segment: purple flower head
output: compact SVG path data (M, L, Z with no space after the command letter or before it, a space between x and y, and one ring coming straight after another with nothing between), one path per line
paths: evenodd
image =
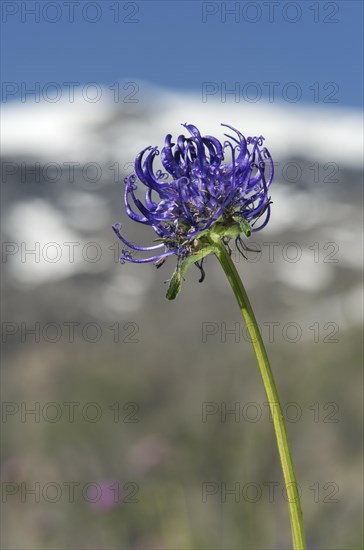
M190 136L179 135L175 145L170 134L166 136L164 146L161 151L161 162L165 171L153 168L155 157L159 155L158 147L148 147L139 153L135 161L135 172L125 179L125 206L128 216L135 221L153 228L157 236L157 244L149 247L141 247L129 242L121 235L121 224L114 224L113 230L127 248L122 251L120 261L138 263L156 262L158 268L168 256L174 255L178 256L178 267L188 260L188 266L195 262L203 274L202 263L204 257L211 251L206 240L209 230L219 235L226 245L233 236L240 241L242 231L246 236L263 228L269 221L270 207L269 187L273 178L273 162L268 151L263 145L263 136L246 138L233 127L222 124L233 131L235 135L225 134L228 139L222 144L216 137L202 136L197 128L191 124L183 124ZM137 197L138 181L146 187L144 203ZM134 251L152 252L151 256L142 259L134 257Z

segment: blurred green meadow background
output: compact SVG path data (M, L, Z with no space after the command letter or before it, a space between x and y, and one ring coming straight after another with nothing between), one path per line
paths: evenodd
M138 83L140 102L115 104L109 97L96 105L79 96L74 104L34 105L14 103L3 108L4 131L2 194L3 243L2 376L2 548L7 549L271 549L291 549L288 507L272 425L256 361L239 311L220 266L213 257L207 257L205 282L198 284L199 270L191 268L176 302L166 302L164 295L176 261L170 257L164 266L118 264L121 247L111 229L112 222L121 221L126 237L145 246L155 237L150 230L129 221L123 210L123 178L131 171L134 156L147 145L162 145L166 133L178 134L187 117L205 133L224 137L219 122L234 124L246 135L263 134L276 165L276 178L272 187L272 219L268 227L245 242L255 251L242 258L232 245L234 258L256 312L280 393L300 489L308 547L323 550L362 549L362 321L361 152L360 117L354 109L335 111L261 104L250 106L201 101L193 95L174 94ZM298 136L291 131L292 126L303 128Z

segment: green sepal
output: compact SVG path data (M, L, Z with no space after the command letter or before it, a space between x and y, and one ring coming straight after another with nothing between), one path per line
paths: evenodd
M219 236L229 238L234 238L239 236L243 232L247 237L251 237L251 226L238 215L232 215L232 221L222 221L222 217L213 225L211 229L207 230L207 233L212 233Z
M166 296L167 300L174 300L180 292L184 276L190 266L197 262L201 260L209 254L215 252L216 247L212 245L205 245L201 250L196 253L192 254L184 259L177 267L174 272L170 281Z
M233 216L234 222L235 220L238 224L240 228L240 232L242 232L247 236L245 237L250 237L251 235L251 227L246 221L242 220L242 218L237 216Z

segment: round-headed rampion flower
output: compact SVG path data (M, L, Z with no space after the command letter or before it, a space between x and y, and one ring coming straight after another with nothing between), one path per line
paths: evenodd
M153 163L159 152L157 147L148 147L139 153L135 161L135 172L125 179L125 206L128 216L135 221L153 228L157 236L157 244L149 247L141 247L127 241L121 234L121 224L114 224L113 230L126 247L122 252L120 260L138 263L155 262L158 268L168 256L174 255L178 257L178 269L184 263L195 263L203 273L202 264L203 258L210 252L206 238L209 232L217 233L227 246L230 239L234 237L241 243L240 235L243 231L246 236L263 228L268 222L270 215L269 187L272 181L274 171L273 162L268 151L263 145L263 136L246 138L232 126L222 124L234 132L235 136L224 134L228 139L222 144L217 138L210 136L202 137L198 129L191 124L184 124L190 135L178 137L176 144L172 143L172 136L168 134L161 152L161 161L165 171L153 169ZM144 204L136 194L138 180L147 188ZM132 251L153 252L149 258L135 258ZM225 160L227 151L229 159Z

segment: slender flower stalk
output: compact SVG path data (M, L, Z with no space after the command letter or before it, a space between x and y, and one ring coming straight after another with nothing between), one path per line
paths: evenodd
M299 493L290 450L282 411L276 386L265 348L253 310L244 287L235 266L220 239L212 235L211 240L215 246L214 252L226 275L234 293L246 324L256 356L269 404L274 426L278 449L288 498L293 544L295 550L305 550L305 543L302 516Z
M155 246L141 247L127 240L121 233L121 224L114 224L113 230L125 246L119 262L147 263L153 261L158 268L171 256L177 256L177 266L170 280L166 298L173 301L179 293L187 270L193 265L197 266L201 273L200 283L205 279L203 263L207 255L214 254L220 262L235 295L248 329L257 359L271 411L288 499L294 550L304 550L305 546L300 501L285 425L276 387L265 349L253 311L241 280L231 258L230 240L234 239L238 251L244 256L248 249L241 238L241 233L246 236L265 227L269 220L271 203L269 189L274 173L273 162L268 150L263 145L264 137L244 137L238 130L225 124L235 135L225 134L228 139L222 144L217 138L210 136L202 137L198 129L190 124L184 124L190 136L180 135L174 145L171 134L167 134L161 154L161 160L164 170L154 170L153 163L159 152L157 147L147 147L135 159L135 173L125 179L124 203L127 215L134 221L152 227L157 237ZM138 180L147 188L144 202L137 196ZM151 256L144 258L133 257L135 252L152 252Z

